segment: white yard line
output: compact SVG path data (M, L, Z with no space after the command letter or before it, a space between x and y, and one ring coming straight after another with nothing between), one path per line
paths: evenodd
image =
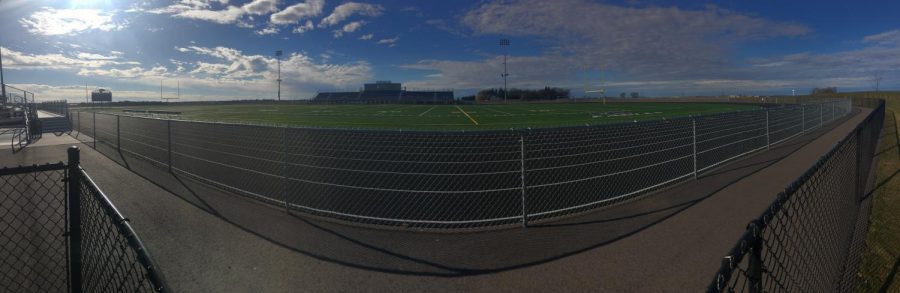
M477 126L479 123L468 114L468 113L458 106L455 107L464 114L473 124Z
M502 111L497 110L487 107L483 108L489 110L496 112L510 116L514 116L514 114Z
M433 106L431 107L427 110L419 114L418 116L421 117L435 108L437 106Z

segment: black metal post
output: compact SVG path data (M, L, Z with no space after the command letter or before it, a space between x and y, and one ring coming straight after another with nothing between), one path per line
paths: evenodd
M749 257L748 272L749 292L754 293L762 292L762 238L760 226L758 223L751 223L748 228L752 230L752 237Z
M96 149L96 143L98 139L98 136L96 130L96 112L92 112L93 114L92 130L93 148Z
M117 137L116 135L117 143L117 151L120 152L121 152L121 141L120 136L121 138L120 131L120 116L118 115L116 115L116 123Z
M282 128L282 143L283 147L282 152L282 174L283 198L286 210L286 211L290 212L290 207L288 201L288 178L287 147L288 143L287 138L287 128L286 126Z
M81 195L80 184L82 179L79 167L80 163L80 159L79 150L77 146L68 147L67 184L67 200L68 220L69 228L68 232L69 258L69 283L71 287L71 292L76 293L82 292L82 278L81 215Z
M528 227L528 223L526 205L526 194L525 161L525 152L524 135L520 135L520 182L521 204L522 224L523 228Z
M171 120L166 120L167 122L167 141L168 145L167 149L168 159L168 170L171 174L172 170L172 148L171 127Z

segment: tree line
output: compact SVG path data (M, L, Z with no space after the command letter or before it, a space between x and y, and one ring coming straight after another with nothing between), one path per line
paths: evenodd
M485 101L493 99L503 99L504 95L508 99L529 101L536 100L543 100L566 99L570 98L570 90L561 88L551 87L546 87L542 89L523 89L511 88L506 92L501 88L494 88L482 90L475 95L475 99L479 101Z

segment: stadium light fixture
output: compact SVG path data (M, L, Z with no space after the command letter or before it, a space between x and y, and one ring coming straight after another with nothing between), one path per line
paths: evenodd
M279 102L281 99L281 83L282 81L280 73L280 58L283 54L282 50L278 50L274 52L277 60L278 68L278 73L277 84L278 88L277 91L277 95Z
M507 39L501 39L499 44L504 51L504 57L503 61L504 71L502 75L504 82L504 103L507 103L508 94L507 83L508 72L507 71L507 51L510 44L510 41Z

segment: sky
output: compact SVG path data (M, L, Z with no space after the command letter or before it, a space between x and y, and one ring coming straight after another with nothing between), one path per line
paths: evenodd
M278 61L274 52L281 50L282 99L308 99L320 91L357 90L365 83L380 80L400 81L410 90L451 89L459 96L502 85L503 61L506 54L509 87L525 88L560 87L571 89L574 96L603 89L609 97L624 92L638 92L643 96L714 95L783 95L808 92L815 87L837 86L840 91L873 90L877 79L881 89L900 89L900 1L790 1L768 0L677 1L502 0L468 1L357 1L201 0L145 1L76 0L66 1L0 0L0 46L6 83L35 92L38 100L68 99L73 102L85 100L85 89L108 88L116 100L157 100L179 96L184 100L274 99L277 95ZM499 39L510 39L509 47L499 47Z

